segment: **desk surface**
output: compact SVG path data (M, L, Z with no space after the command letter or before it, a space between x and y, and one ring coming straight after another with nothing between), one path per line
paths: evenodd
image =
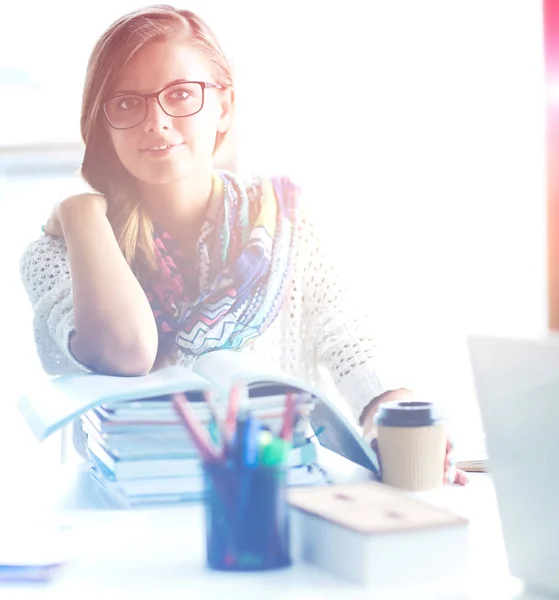
M80 600L91 598L101 599L168 600L190 598L201 600L208 598L254 600L283 598L312 600L335 598L347 600L372 597L372 590L347 583L311 566L299 563L289 569L256 574L218 573L205 569L203 509L201 505L142 510L113 510L86 473L74 465L65 465L24 478L20 477L15 492L1 501L3 514L32 514L37 521L47 516L72 527L78 546L77 557L65 566L50 584L0 584L0 597L21 600L73 598ZM522 592L522 584L508 573L495 498L490 478L479 475L465 489L454 486L421 495L428 501L447 507L470 518L470 546L473 576L470 592L430 589L423 596L417 591L397 589L381 593L383 600L400 599L446 599L536 600L535 596Z

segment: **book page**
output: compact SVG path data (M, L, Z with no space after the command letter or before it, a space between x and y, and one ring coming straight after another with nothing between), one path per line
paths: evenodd
M318 395L318 390L304 382L288 375L266 362L253 355L249 356L238 351L226 350L219 350L200 356L194 364L193 371L212 383L222 397L227 397L231 386L238 383L246 385L258 395L258 388L266 384L278 384L285 388L292 388ZM284 393L290 390L277 388L273 391L277 394Z
M346 418L336 406L324 397L320 397L317 402L309 418L310 425L316 436L320 445L373 472L376 478L380 478L380 470L378 460L376 455L363 439L359 432Z
M28 390L19 400L18 407L37 439L41 441L65 425L89 410L103 404L150 398L180 392L210 390L211 384L185 367L173 365L140 377L124 377L85 373L72 375L65 375L41 382Z

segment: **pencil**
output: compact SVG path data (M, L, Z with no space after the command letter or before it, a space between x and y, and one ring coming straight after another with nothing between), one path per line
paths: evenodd
M295 415L295 407L296 403L297 395L292 392L287 392L286 398L283 422L282 427L280 433L281 438L287 441L291 441L292 437L293 423Z
M206 403L210 411L212 417L217 426L222 444L225 443L225 435L224 424L219 414L215 403L210 392L205 392L203 395Z
M240 398L240 384L234 384L230 390L227 414L225 425L225 434L223 450L224 455L231 452L236 427Z
M193 442L197 448L204 462L213 462L217 461L219 457L214 445L209 440L205 431L192 412L185 394L174 393L172 396L174 407L187 431L188 431Z

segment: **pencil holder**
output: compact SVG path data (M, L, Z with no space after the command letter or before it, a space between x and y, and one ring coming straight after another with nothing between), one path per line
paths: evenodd
M207 551L207 560L209 567L219 570L240 571L273 569L287 566L291 564L289 552L289 525L286 498L286 467L259 466L253 468L222 464L204 466L206 493L205 500Z

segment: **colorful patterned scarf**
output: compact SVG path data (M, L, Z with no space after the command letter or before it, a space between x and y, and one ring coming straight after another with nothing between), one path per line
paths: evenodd
M262 334L275 318L283 302L290 276L293 254L295 223L298 205L298 188L286 178L265 179L246 187L231 173L221 171L214 173L212 194L197 244L197 265L188 264L180 245L167 234L155 228L154 235L156 260L159 269L154 275L146 292L161 335L173 337L180 348L187 354L198 355L217 349L239 349ZM193 282L183 276L189 269L193 274Z

